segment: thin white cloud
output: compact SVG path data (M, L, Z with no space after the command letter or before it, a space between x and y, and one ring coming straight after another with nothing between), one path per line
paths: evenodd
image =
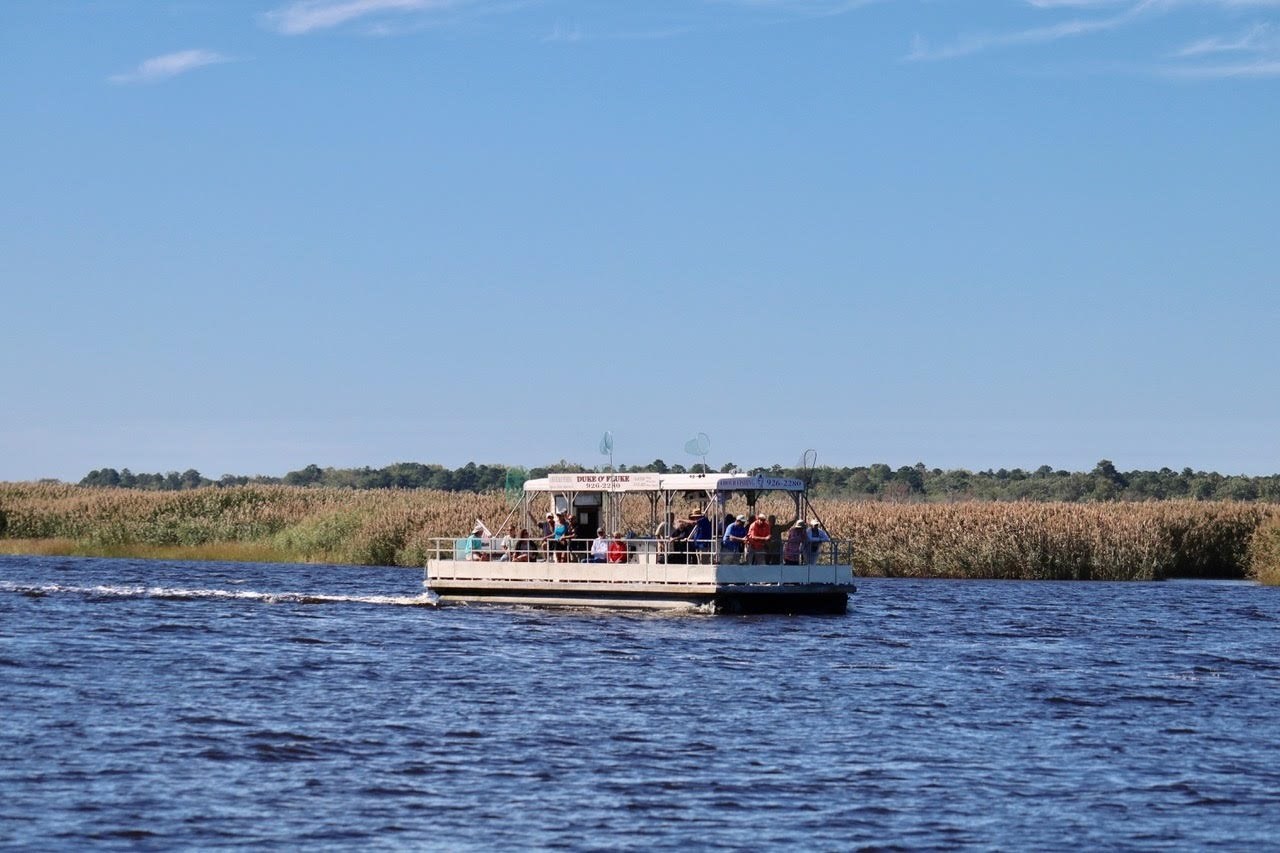
M638 41L659 40L679 37L688 34L693 30L689 27L672 27L663 29L616 31L600 31L586 32L576 25L569 26L558 22L550 32L541 40L545 43L574 43L588 41Z
M719 2L763 9L797 12L803 14L826 14L847 11L868 5L879 0L719 0Z
M160 82L201 67L232 61L231 58L215 51L203 49L192 49L163 55L151 58L144 61L131 71L113 75L107 79L113 84L134 84Z
M1160 70L1161 75L1168 77L1187 79L1271 78L1280 77L1280 58L1267 58L1243 63L1204 65L1187 65L1175 67L1167 67Z
M1049 42L1117 30L1158 15L1199 8L1201 17L1212 14L1231 15L1250 9L1280 9L1280 0L1023 0L1024 5L1045 13L1068 11L1078 13L1093 11L1098 14L1014 31L970 34L935 48L917 34L905 59L913 61L933 61L959 58L992 49ZM1190 44L1174 55L1181 58L1235 51L1275 52L1274 38L1269 38L1271 25L1265 22L1237 39L1204 38Z
M263 19L268 27L286 35L299 35L340 26L372 16L403 15L445 9L459 4L459 0L297 0L285 6L264 14Z
M1266 22L1255 25L1243 34L1235 37L1212 37L1199 40L1180 49L1174 56L1185 58L1224 53L1247 52L1256 52L1280 49L1280 41L1276 38L1271 25Z
M1062 39L1115 30L1128 24L1152 8L1163 4L1164 0L1144 0L1119 13L1108 17L1073 19L1049 25L1008 32L970 35L938 48L932 48L918 36L913 40L912 47L906 58L911 61L934 61L958 58L995 48L1056 41Z

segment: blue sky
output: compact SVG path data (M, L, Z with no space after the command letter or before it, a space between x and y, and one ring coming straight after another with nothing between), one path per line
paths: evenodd
M1170 466L1255 474L1280 471L1280 403L1272 391L1280 301L1280 0L794 0L318 0L20 1L0 5L0 310L5 378L0 395L0 480L77 479L96 467L275 475L307 465L599 462L599 435L613 430L618 463L690 462L684 442L705 431L712 465L791 465L811 446L822 463L1087 469L1104 457L1125 469Z

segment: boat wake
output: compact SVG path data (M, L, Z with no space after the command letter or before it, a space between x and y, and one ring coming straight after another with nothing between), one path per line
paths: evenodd
M196 588L152 587L137 585L110 585L80 586L56 584L24 584L12 582L0 582L0 593L10 593L32 597L63 595L77 595L92 599L114 599L147 598L166 600L233 600L256 601L269 604L344 604L348 603L401 606L436 606L439 597L428 591L414 596L325 594L292 592L262 592L251 590L235 590Z

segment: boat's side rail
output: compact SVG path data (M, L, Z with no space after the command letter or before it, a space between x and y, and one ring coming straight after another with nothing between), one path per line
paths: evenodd
M592 554L592 540L575 539L560 547L541 539L507 540L503 537L430 538L428 557L435 560L530 563L537 562L582 562L624 564L701 565L818 565L835 566L848 564L853 551L849 541L835 539L807 544L797 556L777 546L753 553L727 549L717 540L695 542L657 538L631 538L611 540L612 549L596 554Z

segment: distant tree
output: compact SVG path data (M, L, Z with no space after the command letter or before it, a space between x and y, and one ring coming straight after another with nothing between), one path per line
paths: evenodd
M80 485L100 487L118 487L120 484L120 475L114 468L94 469L80 481Z
M923 474L918 469L911 467L903 466L898 470L894 476L894 481L901 484L906 487L908 494L921 494L924 490L924 483Z
M315 485L320 483L324 476L324 472L315 464L309 464L303 470L288 472L284 478L284 483L288 485L301 486Z

